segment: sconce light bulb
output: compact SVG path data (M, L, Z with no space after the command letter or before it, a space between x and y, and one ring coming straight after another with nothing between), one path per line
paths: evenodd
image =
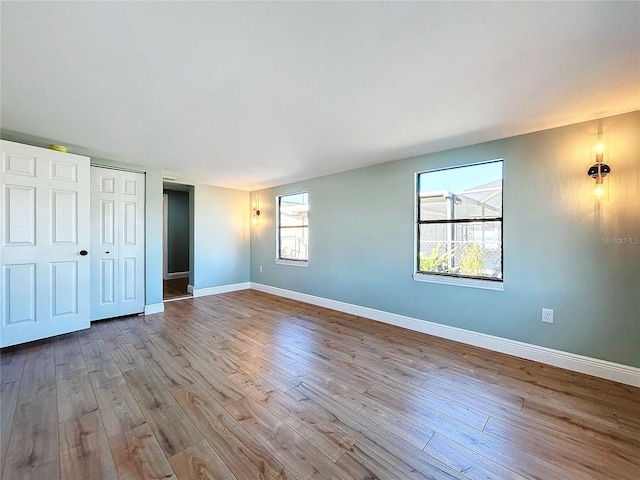
M604 151L604 145L602 141L598 141L598 142L595 146L595 150L597 154L602 154Z
M602 197L603 193L604 193L604 189L602 185L597 185L594 191L595 196L599 198Z
M252 224L255 225L257 224L257 218L254 216L252 219Z

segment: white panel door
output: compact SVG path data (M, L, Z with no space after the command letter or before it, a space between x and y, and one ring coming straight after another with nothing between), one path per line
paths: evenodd
M144 174L92 166L91 173L91 319L94 320L138 313L144 310L145 293L144 288L144 208L145 178Z
M2 220L0 226L0 346L4 347L82 329L89 327L89 293L90 265L88 250L90 244L89 227L89 158L2 140L2 154L0 169L0 212Z

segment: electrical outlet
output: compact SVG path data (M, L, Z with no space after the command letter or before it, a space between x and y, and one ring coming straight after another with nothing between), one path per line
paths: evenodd
M259 268L260 269L260 273L264 272L263 271L263 267L261 264Z
M542 308L542 322L547 323L554 323L554 318L553 320L554 313L553 309Z

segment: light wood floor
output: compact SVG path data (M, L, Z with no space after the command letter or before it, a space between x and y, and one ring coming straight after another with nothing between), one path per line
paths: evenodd
M163 280L163 300L171 300L175 299L180 298L190 297L191 295L187 290L189 278L177 278L175 279L167 279Z
M102 321L84 331L2 352L1 415L2 479L241 479L489 479L640 479L640 389L565 371L253 291L241 292L165 303L165 314Z

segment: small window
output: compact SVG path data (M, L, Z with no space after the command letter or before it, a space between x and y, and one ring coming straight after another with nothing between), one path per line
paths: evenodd
M503 196L503 160L424 172L417 175L416 273L427 276L454 277L502 282L503 276L502 219Z
M291 262L302 262L306 263L308 260L308 230L309 226L308 219L308 192L277 196L278 215L277 222L277 255L276 260Z

